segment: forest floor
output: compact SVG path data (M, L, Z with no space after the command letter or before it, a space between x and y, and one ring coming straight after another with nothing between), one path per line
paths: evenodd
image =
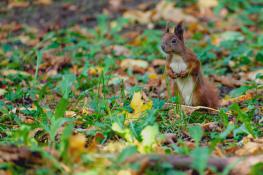
M263 170L262 91L263 77L263 33L262 2L258 0L240 1L190 0L192 1L102 0L93 1L85 0L20 0L0 1L0 174L116 174L120 175L141 174L260 174ZM165 72L165 57L160 48L161 40L165 26L169 20L172 29L179 21L184 21L185 37L186 46L193 50L202 64L202 71L207 78L216 85L220 98L220 109L181 105L179 96L171 96L170 79Z

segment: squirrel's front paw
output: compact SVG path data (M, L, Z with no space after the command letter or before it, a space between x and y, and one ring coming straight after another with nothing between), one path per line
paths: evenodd
M170 78L175 79L179 77L179 74L174 72L173 71L172 69L168 69L167 71L167 75L168 74Z
M180 71L182 72L178 73L177 77L178 75L178 77L183 78L187 77L189 74L189 72L187 71Z

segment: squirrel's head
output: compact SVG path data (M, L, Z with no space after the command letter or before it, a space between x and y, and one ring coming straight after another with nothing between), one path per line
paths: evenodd
M161 47L164 52L168 54L173 54L171 53L180 54L184 51L185 47L184 46L183 29L182 22L180 22L175 28L172 34L169 30L169 25L167 24L164 34L162 38L162 42Z

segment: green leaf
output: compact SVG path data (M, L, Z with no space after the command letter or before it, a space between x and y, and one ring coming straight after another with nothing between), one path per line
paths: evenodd
M233 31L227 31L223 33L222 32L221 37L220 35L222 41L240 41L244 40L244 36L239 32Z
M61 99L56 107L55 112L54 114L55 118L59 118L64 117L65 112L67 108L68 102L68 100L63 98L61 98Z
M190 155L192 159L192 166L191 164L192 168L193 168L199 172L199 174L204 175L204 172L207 166L207 164L209 156L209 149L206 147L198 147L196 148L192 151Z
M244 94L247 90L251 89L251 87L249 86L242 86L240 87L235 89L230 92L230 96L233 97L237 97Z
M263 170L263 162L259 162L261 163L258 163L252 166L252 167L249 174L251 175L255 175L262 174Z
M122 151L119 155L117 159L119 163L120 163L124 161L129 157L133 155L138 152L136 146L130 146L128 147L127 147L124 149Z
M116 122L115 121L112 125L112 130L118 133L118 134L129 142L133 142L133 136L131 131L127 128L123 128Z
M38 76L38 72L41 61L42 61L43 53L42 51L36 51L37 58L36 67L35 74L35 78L36 80Z
M197 125L195 126L193 126L189 127L188 131L189 131L190 136L194 139L196 146L198 145L203 135L203 131L201 127L202 126Z
M67 99L68 98L71 91L71 88L76 79L76 76L73 74L67 74L63 76L62 80L59 85L59 87L63 96L63 98Z

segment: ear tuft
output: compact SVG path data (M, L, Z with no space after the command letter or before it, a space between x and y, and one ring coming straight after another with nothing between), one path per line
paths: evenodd
M165 32L168 33L169 33L169 22L166 23Z
M183 26L183 21L180 21L177 25L174 32L177 37L181 40L183 41L184 37L183 39L183 31L184 33Z

